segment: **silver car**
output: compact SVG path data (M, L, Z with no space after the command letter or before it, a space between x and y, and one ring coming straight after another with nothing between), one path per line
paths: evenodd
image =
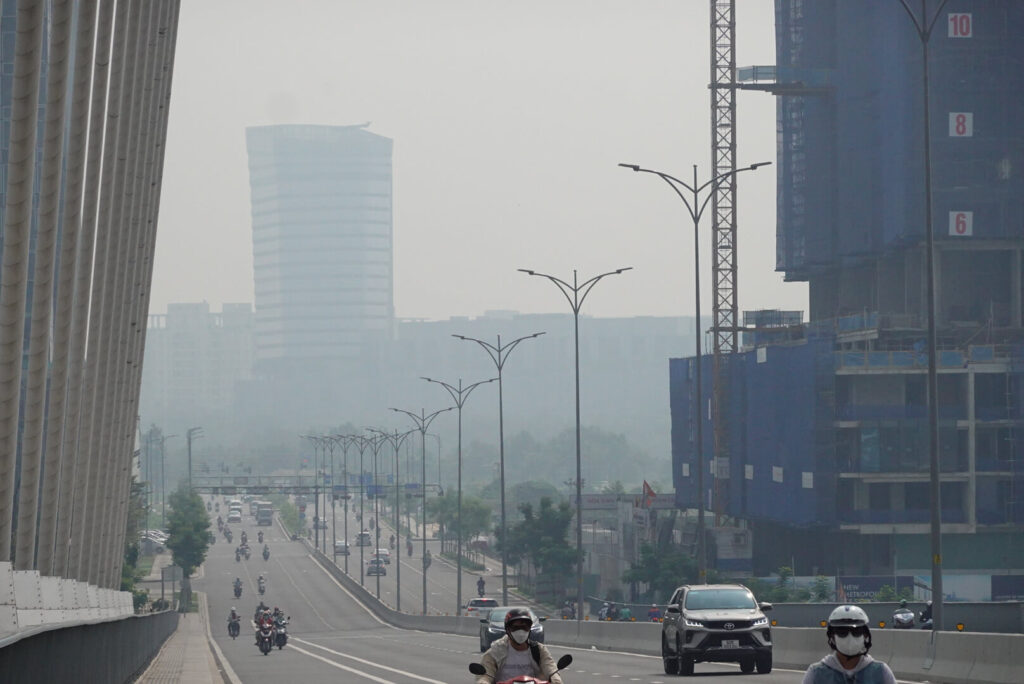
M763 612L772 609L771 604L757 602L749 589L741 585L685 585L677 588L669 602L662 626L662 655L665 674L693 675L695 662L737 662L742 672L770 673L772 666L772 643L770 622Z

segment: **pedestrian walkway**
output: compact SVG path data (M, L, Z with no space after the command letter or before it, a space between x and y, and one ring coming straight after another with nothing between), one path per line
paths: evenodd
M142 684L167 684L185 682L192 684L221 684L225 681L210 650L207 633L208 616L206 600L204 596L199 599L200 612L180 615L177 629L165 643L150 665L137 681Z

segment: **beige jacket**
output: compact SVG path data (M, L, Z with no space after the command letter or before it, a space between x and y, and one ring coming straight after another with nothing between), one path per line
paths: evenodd
M495 684L497 675L506 661L509 647L509 638L507 634L494 642L481 659L481 663L486 670L486 674L477 677L476 684ZM544 644L538 644L540 659L539 667L534 661L534 676L549 680L553 684L562 684L561 676L556 673L557 664Z

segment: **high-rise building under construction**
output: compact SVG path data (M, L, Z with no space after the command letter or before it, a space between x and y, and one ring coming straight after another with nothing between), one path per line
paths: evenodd
M758 80L777 96L778 164L777 269L789 280L809 283L809 322L796 325L784 316L774 323L763 311L748 319L758 330L745 336L744 349L729 359L727 374L727 457L706 465L705 492L696 492L694 421L702 418L709 427L710 386L701 401L694 401L694 359L672 360L673 471L679 505L692 507L701 499L737 539L752 539L746 552L719 559L718 569L766 573L794 561L802 574L878 574L929 568L929 447L927 405L927 277L925 253L924 119L921 40L899 0L776 0L776 65L739 73ZM940 477L944 565L950 572L1024 568L1024 234L1024 139L1020 132L1024 107L1024 2L949 0L938 17L929 43L932 205L935 256ZM711 429L705 429L704 455L712 454ZM705 358L702 372L710 378L711 360Z

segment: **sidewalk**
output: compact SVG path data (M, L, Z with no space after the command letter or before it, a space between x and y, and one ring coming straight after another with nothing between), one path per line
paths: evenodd
M199 599L200 612L180 615L177 629L165 643L150 665L137 681L143 684L169 684L181 682L200 684L221 684L227 681L237 681L237 678L229 678L222 675L211 652L208 640L208 613L205 595L201 595Z

